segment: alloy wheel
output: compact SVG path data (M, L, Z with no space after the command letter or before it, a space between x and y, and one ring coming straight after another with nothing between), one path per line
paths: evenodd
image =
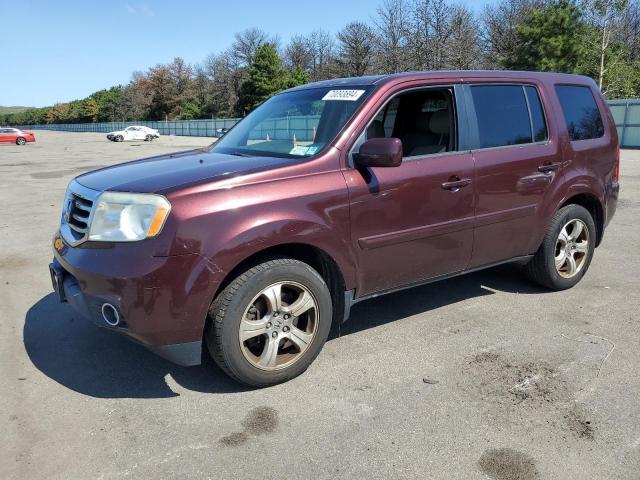
M278 370L288 367L300 359L311 344L318 328L319 311L317 302L312 293L304 286L296 282L287 281L273 284L262 290L249 304L241 320L239 330L239 343L244 356L254 367L264 370Z
M577 219L573 219L563 226L556 241L555 254L555 264L556 270L561 277L566 278L571 278L578 274L584 266L589 252L589 231L585 223L581 220Z

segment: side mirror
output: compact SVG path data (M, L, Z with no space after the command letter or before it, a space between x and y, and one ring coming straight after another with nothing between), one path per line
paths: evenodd
M359 152L354 154L354 160L357 165L367 167L396 167L401 165L403 156L402 143L400 139L396 138L373 138L364 142L360 147Z

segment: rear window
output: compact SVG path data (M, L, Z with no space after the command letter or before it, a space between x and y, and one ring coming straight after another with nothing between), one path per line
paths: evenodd
M473 85L471 90L478 126L478 148L486 148L522 144L545 140L547 136L547 131L541 104L536 88L517 85Z
M582 140L598 138L604 136L604 128L601 116L590 87L565 85L556 85L555 89L562 108L570 140Z

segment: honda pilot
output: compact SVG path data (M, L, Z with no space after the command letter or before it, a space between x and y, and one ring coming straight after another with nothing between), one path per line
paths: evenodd
M322 349L332 324L347 321L352 305L375 296L509 262L520 262L531 279L552 291L574 287L586 273L616 208L619 186L619 154L616 129L605 100L591 78L555 73L467 71L411 73L331 80L296 87L271 97L210 147L168 154L108 167L80 175L68 184L59 229L52 240L54 259L50 266L53 287L61 299L101 326L130 337L169 360L187 366L200 364L204 349L229 376L250 386L266 386L289 380L305 371Z

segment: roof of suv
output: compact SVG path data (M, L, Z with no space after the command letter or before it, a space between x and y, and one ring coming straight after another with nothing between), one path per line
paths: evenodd
M446 79L483 78L506 79L528 79L535 78L551 80L559 82L569 82L583 84L592 84L594 80L585 76L571 74L548 72L515 71L497 70L436 70L434 71L417 71L383 75L341 78L320 81L298 86L288 90L289 91L311 88L332 87L347 87L367 85L380 85L392 82L434 78Z

